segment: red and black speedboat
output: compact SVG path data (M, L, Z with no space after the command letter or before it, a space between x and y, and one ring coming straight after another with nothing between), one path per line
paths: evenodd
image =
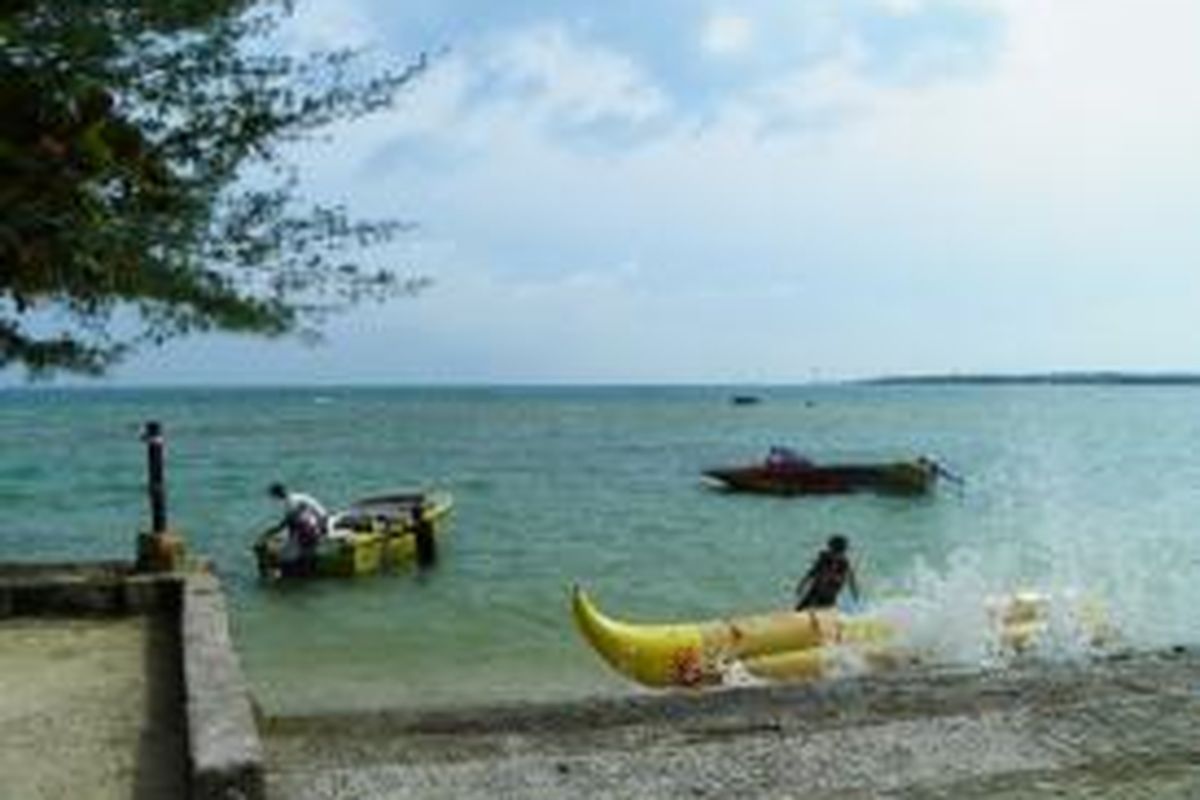
M731 490L782 495L820 494L841 494L863 491L909 495L925 494L932 489L938 477L951 477L933 460L924 457L908 460L874 463L817 464L785 448L772 448L765 461L749 465L704 469L704 474Z

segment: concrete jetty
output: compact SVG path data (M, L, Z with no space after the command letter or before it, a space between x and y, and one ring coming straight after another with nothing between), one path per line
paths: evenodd
M264 785L262 750L247 691L229 636L226 608L218 580L202 562L173 573L138 573L130 563L0 564L0 797L33 800L46 798L242 800L263 797Z

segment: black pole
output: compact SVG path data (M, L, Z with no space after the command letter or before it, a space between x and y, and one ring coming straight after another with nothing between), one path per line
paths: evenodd
M161 423L155 421L147 421L142 438L147 447L148 490L152 521L152 533L158 537L167 532L166 490L164 472L164 440Z

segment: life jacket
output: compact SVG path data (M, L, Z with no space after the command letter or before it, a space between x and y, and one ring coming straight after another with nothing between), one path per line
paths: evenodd
M813 591L824 595L828 593L835 594L840 591L846 581L849 570L849 563L847 558L843 555L836 554L828 550L823 550L819 556L813 572Z

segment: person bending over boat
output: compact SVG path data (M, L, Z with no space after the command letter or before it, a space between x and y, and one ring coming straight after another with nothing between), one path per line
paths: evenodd
M281 560L299 565L301 569L315 569L317 547L326 530L328 514L323 505L310 495L298 492L289 492L282 483L274 483L269 488L269 494L284 503L284 514L280 522L268 531L269 535L286 528L288 535L281 554Z
M855 599L859 598L856 576L847 556L848 540L843 535L834 535L828 540L827 547L821 551L799 583L796 588L797 603L796 610L831 608L835 606L839 595L844 586L848 585Z

